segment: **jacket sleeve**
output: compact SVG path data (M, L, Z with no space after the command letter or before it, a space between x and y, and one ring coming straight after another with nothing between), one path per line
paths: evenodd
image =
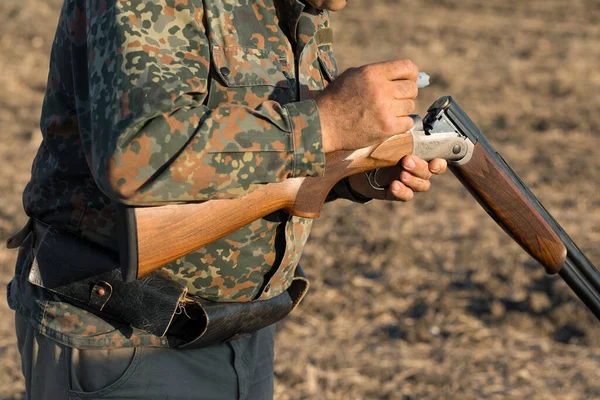
M80 130L90 166L100 189L113 199L128 204L137 205L233 198L246 194L259 184L278 182L290 177L321 176L324 172L325 157L322 148L321 127L316 104L311 100L282 105L273 101L266 101L253 108L232 104L224 104L212 110L205 106L210 63L210 47L203 25L203 9L201 0L111 1L87 0L86 60L77 60L77 65L88 70L78 74L87 78L78 84L87 86L88 96L77 101L89 102L90 115Z

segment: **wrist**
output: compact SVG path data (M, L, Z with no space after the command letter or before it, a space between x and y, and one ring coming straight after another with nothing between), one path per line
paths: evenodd
M333 123L331 115L330 108L322 97L314 99L318 109L321 126L322 143L323 153L330 153L335 151L341 149L339 137Z

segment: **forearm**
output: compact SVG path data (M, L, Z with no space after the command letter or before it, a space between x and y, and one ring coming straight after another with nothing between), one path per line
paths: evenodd
M258 184L279 182L287 178L322 175L324 168L324 154L321 149L319 117L313 101L305 101L282 106L273 102L265 102L255 109L234 105L224 105L212 110L203 106L182 108L168 115L162 115L146 123L141 130L120 133L121 143L110 157L108 166L98 169L97 177L102 189L112 197L129 204L137 204L207 200L225 198L234 198L248 193Z

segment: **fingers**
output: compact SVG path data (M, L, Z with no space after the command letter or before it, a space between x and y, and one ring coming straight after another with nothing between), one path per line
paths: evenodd
M416 65L410 60L397 59L379 63L369 65L369 67L373 68L391 81L400 80L408 80L417 81L419 71Z
M409 188L405 185L398 181L393 181L387 190L386 193L387 200L394 200L406 202L412 200L414 196L414 191Z
M423 180L427 180L432 177L432 173L429 169L429 164L425 161L418 157L410 156L406 156L401 160L401 164L404 170L410 172L410 175Z
M429 190L431 186L430 178L434 175L438 175L444 173L447 169L447 162L443 159L437 159L427 162L418 157L412 156L407 156L402 159L399 166L381 169L376 176L376 182L379 186L388 187L385 193L385 198L389 200L408 201L413 199L415 192L424 192Z
M399 166L380 169L375 176L376 184L383 187L391 186L394 181L398 181L414 191L421 192L426 191L430 188L430 184L429 180L433 174L429 169L429 164L420 158L408 156L403 158ZM438 160L444 164L446 160Z
M402 159L401 164L404 170L400 172L400 180L406 187L414 192L424 192L429 190L431 186L431 182L429 180L433 174L438 175L444 173L447 169L447 162L443 159L435 159L428 163L420 158L411 156L407 156Z
M380 116L381 126L381 130L389 137L398 134L404 133L410 130L414 125L414 120L409 115L414 113L415 109L415 102L411 99L404 99L406 100L393 101L388 104L386 108L382 111Z
M402 171L400 175L400 181L410 188L414 191L421 192L428 191L431 185L430 181L425 179L419 178L413 175L406 171Z
M394 117L392 113L391 116L386 118L383 122L382 130L389 137L397 134L404 133L410 130L414 125L414 120L408 116L404 116Z
M397 117L405 117L409 115L410 114L414 113L415 109L415 101L411 99L403 99L405 100L400 100L395 102L395 106L396 114Z
M377 120L371 126L371 132L383 135L383 139L390 136L406 132L414 126L414 121L407 117L416 111L414 98L418 95L418 89L416 83L418 76L418 69L415 64L408 60L393 60L361 67L355 71L361 76L361 82L367 85L362 89L363 97L371 108L375 111L374 115Z
M433 174L438 175L445 173L447 170L447 161L443 159L435 159L429 162L429 169Z
M393 82L395 88L394 95L395 100L411 99L415 99L418 95L418 88L416 82L409 80L402 80Z

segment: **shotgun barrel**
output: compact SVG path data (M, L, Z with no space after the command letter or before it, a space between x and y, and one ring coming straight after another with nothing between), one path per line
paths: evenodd
M450 127L458 134L468 137L473 145L473 149L470 155L462 160L450 162L450 169L454 174L495 221L522 247L545 268L549 274L558 274L586 305L599 320L600 318L600 272L577 246L503 158L494 148L466 114L450 96L444 96L437 100L428 110L427 116L423 119L424 131L434 136L442 125L445 132Z

